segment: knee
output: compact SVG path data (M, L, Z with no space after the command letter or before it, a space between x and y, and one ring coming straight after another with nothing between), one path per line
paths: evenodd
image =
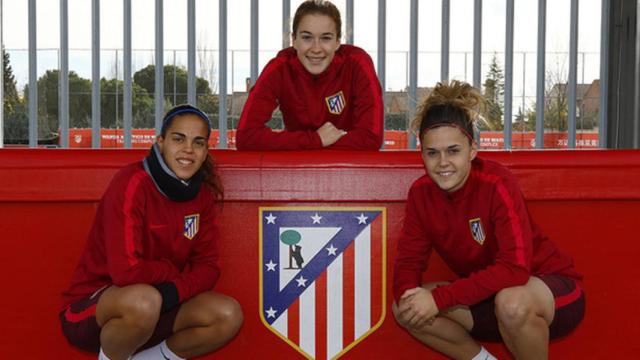
M392 312L395 319L398 324L402 327L409 330L409 325L406 321L401 315L398 309L398 305L394 302L392 305Z
M213 326L219 334L221 333L230 338L234 336L239 330L243 322L243 313L240 304L234 298L227 296L218 294L207 303L208 311L204 312L208 318L205 321Z
M532 305L524 291L514 288L507 288L509 289L504 289L497 293L495 299L495 313L498 321L506 330L511 329L517 329L523 326L527 321L531 319L534 314Z
M155 328L157 322L159 317L162 303L162 298L160 294L156 289L149 285L141 284L129 286L127 290L123 295L120 302L122 318L129 323L144 328Z
M225 297L225 298L221 305L219 306L218 315L219 322L225 326L234 335L240 328L243 322L243 313L240 305L236 299L229 297Z
M419 325L413 324L404 317L400 312L395 302L394 302L392 306L392 310L394 317L396 321L401 327L405 329L414 336L417 334L425 335L429 335L437 333L437 330L433 323L428 323Z

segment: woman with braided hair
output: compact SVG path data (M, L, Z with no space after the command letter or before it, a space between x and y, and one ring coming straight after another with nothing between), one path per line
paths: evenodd
M421 153L427 174L416 180L409 191L403 228L398 244L398 254L395 262L393 311L397 320L413 336L431 348L455 359L495 359L476 341L503 341L517 359L547 359L549 340L566 335L575 328L584 316L585 303L580 274L575 270L572 258L559 251L532 220L516 179L503 165L477 157L477 145L473 138L474 122L480 119L485 107L482 95L469 84L453 81L438 84L423 104L413 124L421 142ZM422 284L421 279L434 249L459 277L453 281Z

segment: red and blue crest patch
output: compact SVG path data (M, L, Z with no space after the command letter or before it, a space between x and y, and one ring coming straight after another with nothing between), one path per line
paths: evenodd
M483 228L482 223L480 218L470 219L469 221L471 233L473 238L481 245L484 243L485 239L485 233Z
M199 230L199 214L195 214L191 215L185 216L184 221L184 236L190 240L192 240L194 236L195 237Z
M325 98L326 103L328 107L329 113L336 115L340 115L344 109L346 105L346 101L342 91L341 91L336 94Z

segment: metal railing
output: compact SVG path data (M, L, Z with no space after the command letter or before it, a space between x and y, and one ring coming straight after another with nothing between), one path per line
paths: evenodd
M219 108L218 119L222 137L226 133L227 115L227 57L231 55L231 90L236 90L235 68L234 59L245 51L249 51L249 72L252 85L258 77L259 53L274 53L278 50L259 50L258 25L259 17L257 0L251 0L251 45L249 50L227 50L227 0L219 0L219 12L218 89L218 102ZM418 0L410 0L410 48L408 52L386 51L386 1L378 0L377 67L379 78L384 90L387 83L387 57L400 54L406 58L406 87L408 94L407 118L412 118L416 111L419 71L419 56L431 53L418 50ZM515 0L506 0L504 70L505 81L504 110L504 149L511 149L511 139L514 103L514 98L520 96L522 111L529 96L525 88L527 59L529 53L514 52L513 41ZM449 48L449 27L451 16L449 0L442 0L441 28L440 80L447 80L452 77L450 65L453 57L464 55L464 79L480 89L483 58L486 65L486 53L482 53L482 0L474 0L473 52L452 52ZM59 117L60 145L68 148L69 114L69 53L77 49L68 49L68 0L60 0L60 44L58 60L59 80ZM585 57L590 53L578 53L578 0L571 0L568 90L568 147L574 149L576 137L578 62L582 57L582 68L584 80ZM38 143L38 89L37 66L38 52L36 34L36 0L29 0L28 17L29 96L28 100L29 136L29 147L36 147ZM538 0L538 30L536 72L536 148L543 147L546 59L550 53L546 52L546 0ZM92 0L92 49L92 92L91 123L94 147L99 147L101 92L100 52L105 50L100 48L100 0ZM132 56L134 52L131 45L131 0L123 0L124 35L123 42L123 126L125 130L125 147L131 147L132 111ZM164 106L164 55L168 52L163 47L163 0L155 0L155 77L154 109L155 129L159 129ZM195 37L195 21L196 5L195 0L190 0L186 3L188 20L187 59L188 84L187 88L188 102L196 103L196 59L197 51ZM600 109L606 109L607 62L608 40L606 36L602 36L600 56ZM290 0L282 0L283 47L289 45L291 8ZM522 54L523 68L522 90L520 95L514 95L514 55ZM346 0L346 43L353 43L354 15L353 0ZM606 111L599 111L599 145L606 148ZM602 34L608 29L610 0L602 0ZM471 76L467 72L467 57L472 57ZM415 138L410 135L409 148L415 148ZM226 147L226 142L221 138L220 147ZM177 50L167 50L174 53L174 66ZM0 110L0 121L6 115ZM0 147L4 139L0 135Z

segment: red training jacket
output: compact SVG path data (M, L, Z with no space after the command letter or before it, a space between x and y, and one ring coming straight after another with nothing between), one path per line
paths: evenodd
M319 75L311 75L298 60L295 49L291 47L280 51L277 56L268 63L250 92L239 122L236 137L236 145L239 150L289 150L322 149L322 144L316 130L327 121L348 133L329 148L338 149L378 150L382 146L384 116L381 88L370 57L365 51L355 46L341 45L328 68ZM285 131L274 131L265 125L271 119L273 111L279 106L282 113Z
M441 189L426 175L416 180L409 191L404 224L399 242L394 277L394 296L397 303L405 291L422 285L422 274L426 269L433 248L460 278L449 284L435 288L432 293L438 309L443 310L456 305L473 305L493 295L501 289L525 284L531 275L558 274L579 280L583 278L575 271L572 258L558 251L555 244L548 239L531 219L522 194L514 176L503 166L495 162L477 158L473 161L470 175L462 188L452 193L448 193Z
M124 286L134 284L154 284L172 281L177 287L180 303L202 292L213 288L220 274L217 262L216 229L214 222L215 198L208 188L203 184L198 195L192 200L184 202L172 201L158 191L152 179L145 171L140 161L122 168L113 178L101 200L82 255L73 275L70 287L63 294L63 310L72 303L95 292L102 287L111 285ZM187 220L195 221L196 227L185 228Z

